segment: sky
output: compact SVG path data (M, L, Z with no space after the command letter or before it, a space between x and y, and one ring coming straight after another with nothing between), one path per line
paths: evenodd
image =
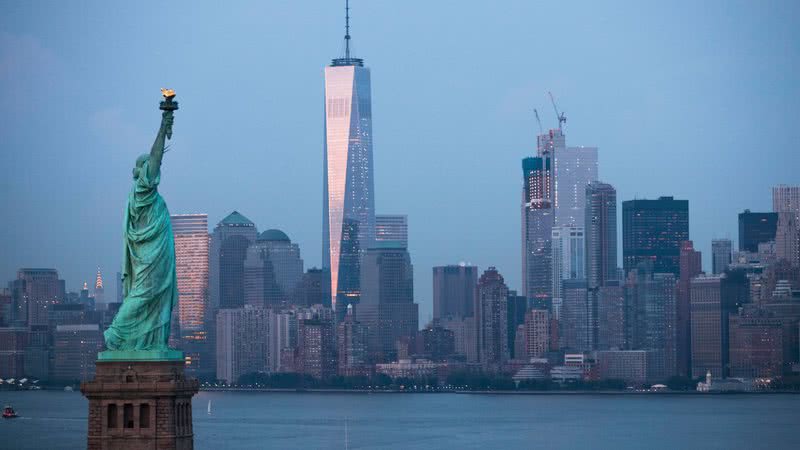
M520 289L520 232L521 158L535 154L536 123L532 111L537 107L547 128L558 124L546 93L551 90L566 116L567 145L598 146L600 179L616 187L619 201L668 195L690 200L690 235L709 270L711 238L737 239L737 214L745 209L770 211L772 185L800 183L800 84L797 77L800 66L800 1L621 2L353 0L351 4L353 53L371 68L376 206L378 214L407 214L421 324L432 316L432 266L462 262L497 267L511 289ZM172 213L208 213L211 226L236 209L255 222L259 230L281 228L300 246L306 267L321 265L323 138L323 68L343 52L344 0L309 1L195 2L174 0L167 2L0 2L0 281L13 279L19 267L55 267L71 291L92 280L98 266L111 279L122 261L123 214L135 158L150 148L160 120L159 87L175 88L179 103L171 149L164 157L160 190Z

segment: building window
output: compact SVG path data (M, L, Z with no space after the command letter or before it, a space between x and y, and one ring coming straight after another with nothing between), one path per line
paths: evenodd
M141 428L149 428L150 416L150 404L141 404L140 406L139 413L140 417L139 418L139 424Z
M123 410L123 423L125 428L134 428L133 407L133 403L125 403Z
M107 404L107 428L117 428L117 404Z

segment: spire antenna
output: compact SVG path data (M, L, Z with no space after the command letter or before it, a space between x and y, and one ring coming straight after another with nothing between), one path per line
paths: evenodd
M346 0L346 27L345 42L346 46L345 53L345 58L349 60L350 58L350 47L349 45L351 37L349 31L350 26L349 25L349 0Z

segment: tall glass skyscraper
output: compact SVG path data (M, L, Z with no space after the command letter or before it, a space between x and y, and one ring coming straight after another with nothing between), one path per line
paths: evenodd
M332 305L335 310L337 298L348 304L356 301L359 296L359 288L351 283L342 283L341 280L359 280L359 255L364 249L369 248L374 240L375 227L371 100L370 72L361 59L351 57L349 46L349 8L347 8L347 20L345 40L346 49L344 57L335 59L325 70L325 124L323 202L323 267L330 270Z

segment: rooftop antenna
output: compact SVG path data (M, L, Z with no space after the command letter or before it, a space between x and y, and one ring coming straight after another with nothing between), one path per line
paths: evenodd
M540 134L544 134L542 125L538 112L539 111L535 108L534 107L534 111L536 119L537 122L540 130Z
M351 37L349 33L349 0L346 0L346 27L345 42L346 46L345 53L345 57L348 61L350 58L350 49L349 44Z
M563 112L559 113L555 102L552 94L549 90L548 92L549 96L558 120L558 129L562 131L562 124L567 122L565 121L567 121L565 114Z

